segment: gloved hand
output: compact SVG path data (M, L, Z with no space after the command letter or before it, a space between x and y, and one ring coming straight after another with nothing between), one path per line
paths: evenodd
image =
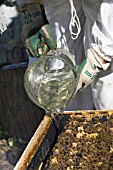
M78 68L76 72L78 77L78 85L76 90L76 94L77 93L85 88L92 82L94 78L97 74L98 73L102 70L106 70L109 67L110 63L108 62L104 64L102 62L98 55L96 54L92 48L91 48L87 50L87 60L86 58Z
M31 4L27 4L20 7L18 7L18 11L22 13L24 17L24 22L22 32L22 39L26 46L28 50L32 55L34 57L38 57L40 54L41 53L45 54L51 49L55 49L56 47L56 42L53 35L47 19L45 13L44 7L42 4L34 3L29 3ZM42 50L40 53L40 48Z

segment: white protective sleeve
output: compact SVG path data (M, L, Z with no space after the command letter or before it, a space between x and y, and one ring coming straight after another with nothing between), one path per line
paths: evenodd
M44 3L43 0L17 0L17 4L19 5L32 3L38 3L43 4Z
M87 49L87 48L92 47L96 53L106 60L110 62L113 57L113 1L111 0L92 0L94 1L88 0L84 0L83 3L83 5L86 17L86 37L85 45L86 43L86 51ZM87 46L87 39L89 44Z
M88 48L92 46L95 51L106 60L111 61L111 60L113 57L113 1L111 0L92 0L94 1L88 0L83 0L83 6L86 18L85 31L84 42L85 42L84 46L86 52ZM92 90L95 106L97 110L112 110L113 108L113 61L112 62L110 66L106 71L103 71L97 75L92 84Z
M92 46L97 53L106 60L109 61L111 61L111 58L113 58L113 1L111 0L107 1L109 0L103 0L103 2L101 3L99 15L98 14L98 19L94 24L93 29L92 27L92 32L94 39L94 43L92 43Z

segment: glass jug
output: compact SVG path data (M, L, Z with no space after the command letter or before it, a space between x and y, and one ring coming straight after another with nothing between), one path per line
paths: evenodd
M72 99L75 93L78 81L77 78L76 71L75 73L76 65L75 60L71 54L67 51L62 49L55 49L57 50L50 51L46 56L42 56L34 61L33 63L29 65L25 73L24 82L25 89L30 99L38 106L45 109L46 111L53 112L63 112L71 99Z

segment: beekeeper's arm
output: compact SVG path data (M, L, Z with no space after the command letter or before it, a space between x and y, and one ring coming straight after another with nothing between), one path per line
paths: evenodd
M47 53L50 49L56 48L56 42L53 35L47 19L44 8L43 0L17 0L17 8L19 12L23 15L24 21L22 33L22 39L30 53L33 55L31 56L38 57L42 52L40 49L42 50L41 46L42 47L43 47L43 53Z
M104 0L105 1L101 4L100 11L98 17L98 19L94 24L92 28L93 43L91 45L90 49L87 50L87 58L82 64L79 68L78 71L80 74L79 81L77 89L78 92L83 89L91 83L93 79L101 70L105 70L108 68L113 57L113 2L109 2Z

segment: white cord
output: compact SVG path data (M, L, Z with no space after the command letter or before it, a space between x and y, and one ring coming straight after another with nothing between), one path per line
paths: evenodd
M71 32L71 38L75 40L76 39L77 39L79 34L81 30L81 27L79 19L75 8L73 2L73 0L69 0L71 7L71 18L69 26L70 34ZM74 31L73 33L73 27L75 27L76 25L77 30L76 34Z

